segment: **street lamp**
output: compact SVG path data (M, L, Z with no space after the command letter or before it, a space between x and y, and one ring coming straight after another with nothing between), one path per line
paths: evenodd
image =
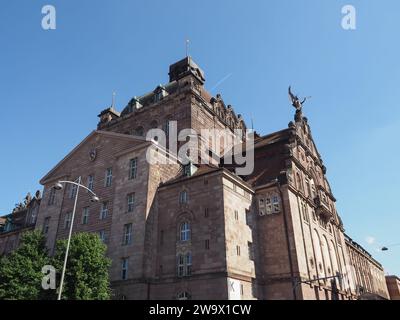
M77 182L69 181L59 181L52 187L56 190L62 190L63 188L63 184L72 184L76 186L77 186L74 203L70 226L66 250L65 255L63 268L61 278L59 291L57 300L61 300L64 279L67 261L72 233L72 231L74 220L79 192L80 187L84 188L85 189L89 192L90 192L92 196L90 200L92 202L97 202L99 201L99 197L91 190L85 186L81 184L81 177L80 175Z

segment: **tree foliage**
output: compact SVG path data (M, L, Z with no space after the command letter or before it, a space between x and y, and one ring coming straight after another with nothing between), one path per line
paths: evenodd
M9 255L0 258L0 300L4 299L23 300L56 299L59 288L65 253L67 240L57 240L55 256L50 257L45 244L46 240L43 234L38 231L28 231L21 236L21 245ZM62 294L62 299L77 300L104 300L110 298L109 275L110 260L106 256L106 247L95 233L77 233L72 235ZM46 265L52 265L56 270L56 279L57 289L43 290L42 285L43 275L42 268Z
M48 294L42 288L41 284L43 276L42 267L49 264L50 260L45 243L45 238L41 232L37 231L30 231L21 235L21 243L17 250L8 255L0 258L0 299L23 299L27 300L40 299Z
M106 247L99 238L97 234L87 233L78 233L72 236L62 294L62 299L79 300L104 300L110 298L109 275L110 259L106 258ZM61 277L61 272L63 264L67 242L66 240L60 240L57 242L56 253L53 260L53 264L58 272L57 281L58 285Z

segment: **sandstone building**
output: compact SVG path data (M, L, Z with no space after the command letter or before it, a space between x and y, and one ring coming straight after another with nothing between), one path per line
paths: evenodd
M388 290L390 297L391 300L400 300L400 278L394 275L390 275L392 276L386 276L386 281Z
M388 286L384 282L385 276L383 270L382 265L378 262L361 246L345 234L346 247L349 255L352 268L352 276L354 280L356 293L360 298L370 300L370 299L389 298Z
M226 105L220 95L213 97L205 90L205 74L189 56L169 67L169 82L140 97L134 97L120 113L112 106L102 111L97 129L91 133L41 180L44 187L43 198L36 226L46 234L49 248L53 250L56 239L66 237L70 224L76 188L69 186L58 192L53 187L58 180L75 181L78 177L100 197L100 203L91 203L86 191L80 191L77 213L73 227L75 232L83 231L96 232L107 245L112 264L110 274L115 299L356 299L360 294L360 289L387 299L388 295L382 267L344 234L344 227L335 205L336 200L326 177L326 169L312 137L310 126L299 105L294 102L296 113L293 121L283 130L262 136L256 134L254 142L254 171L248 175L236 175L234 164L225 163L219 159L232 150L224 150L224 143L214 144L220 137L198 137L203 141L210 139L209 164L181 163L159 164L149 163L145 157L150 147L160 151L162 157L169 158L171 145L163 150L155 139L149 141L144 137L149 129L161 128L170 136L171 121L177 121L177 132L188 127L199 133L203 129L225 129L234 134L235 129L247 129L244 120L230 105ZM241 143L247 147L247 136L241 136Z
M12 213L4 216L0 217L0 256L8 254L19 246L21 233L34 229L39 211L41 200L41 194L38 190L33 198L28 192L24 202L17 204Z

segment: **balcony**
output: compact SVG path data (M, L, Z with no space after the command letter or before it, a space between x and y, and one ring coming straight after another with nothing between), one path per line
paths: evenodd
M333 217L328 205L323 201L319 195L314 198L314 203L316 206L316 213L323 221L327 222Z

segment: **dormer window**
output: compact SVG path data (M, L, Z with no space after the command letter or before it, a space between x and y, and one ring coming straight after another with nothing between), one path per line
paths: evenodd
M155 102L157 102L161 100L162 100L163 96L161 90L159 93L158 91L155 95Z
M165 88L160 85L154 92L154 102L157 102L162 100L167 94L166 90L165 89Z
M136 96L129 102L129 103L127 111L129 113L133 112L133 111L141 108L142 106L142 105L139 101Z
M191 165L190 163L186 165L185 165L183 169L184 169L184 176L190 177L191 175Z
M155 120L154 120L150 123L150 127L153 129L157 128L158 126L158 122Z
M136 128L134 132L134 135L139 136L144 136L144 129L141 125L140 127Z

